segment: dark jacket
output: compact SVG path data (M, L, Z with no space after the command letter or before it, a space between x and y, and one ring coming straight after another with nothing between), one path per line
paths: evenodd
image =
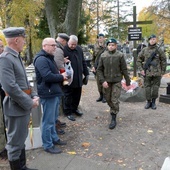
M72 67L74 72L73 76L73 80L70 86L75 88L76 87L82 87L83 83L82 81L83 77L83 75L85 76L89 75L89 73L86 62L84 58L84 56L82 48L79 46L78 46L73 50L71 50L68 46L67 44L64 48L64 56L69 58L68 59L71 61L71 65Z
M109 83L114 83L121 82L123 75L126 81L126 85L130 85L130 77L129 79L127 68L126 61L125 61L123 53L117 50L113 52L106 51L103 53L102 54L100 58L99 63L97 70L98 75L101 83L105 82L105 81Z
M37 81L37 85L38 95L42 98L46 98L58 96L64 95L63 94L61 87L61 82L63 82L63 76L59 74L59 71L56 65L54 60L54 56L47 53L46 51L42 50L35 56L34 62L36 77Z

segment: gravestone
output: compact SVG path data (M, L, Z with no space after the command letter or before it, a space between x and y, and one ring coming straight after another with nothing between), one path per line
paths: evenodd
M120 101L127 102L142 102L146 100L145 93L145 92L144 88L140 87L137 88L131 92L127 93L127 92L123 90L121 91L121 95L119 99Z

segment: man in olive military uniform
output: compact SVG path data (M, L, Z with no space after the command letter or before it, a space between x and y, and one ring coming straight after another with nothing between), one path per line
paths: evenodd
M7 129L7 142L6 147L8 154L8 158L10 165L11 170L30 170L26 166L25 142L28 134L28 125L29 125L31 109L37 107L39 104L39 99L36 94L30 86L29 82L27 78L25 68L22 62L20 55L24 47L25 43L25 29L22 27L10 27L3 30L7 42L7 46L5 47L4 51L1 55L0 60L0 80L2 87L5 92L5 97L3 103L3 112L5 119L5 125Z
M106 47L104 34L100 33L102 34L98 34L97 39L97 41L95 45L94 46L93 54L92 63L91 62L92 66L92 70L95 75L97 85L99 94L100 94L99 98L95 101L98 102L102 101L104 103L106 102L105 98L103 94L103 89L102 85L99 80L97 72L97 68L101 54L105 51Z
M146 97L147 102L145 106L145 109L150 109L148 108L156 109L156 100L158 97L158 93L160 85L162 75L165 73L166 69L166 58L165 54L157 45L157 36L152 34L148 39L149 43L148 42L148 47L143 48L141 52L140 52L138 56L137 63L138 68L143 76L144 76L144 85L145 89ZM152 59L153 60L147 60L154 54L152 53L156 53ZM149 68L145 69L146 64L149 65ZM150 63L148 63L146 62L150 61Z
M121 92L121 81L123 77L123 75L126 81L126 85L129 86L130 84L130 79L128 74L126 62L124 58L124 54L121 52L117 50L117 40L113 38L107 42L107 50L103 53L102 54L100 58L99 63L97 70L99 78L99 80L101 83L103 87L104 94L106 99L106 101L110 108L110 113L112 117L111 122L109 126L109 129L114 129L116 126L116 117L119 111L119 99Z

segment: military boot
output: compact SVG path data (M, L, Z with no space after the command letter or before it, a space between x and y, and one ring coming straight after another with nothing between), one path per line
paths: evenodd
M103 93L100 93L100 97L95 101L98 102L102 101L103 97Z
M104 96L103 95L102 103L106 103L106 100Z
M11 170L21 170L20 161L19 159L14 161L9 161Z
M149 109L152 105L152 104L151 100L147 100L147 102L145 106L145 109Z
M156 99L152 99L151 109L152 108L154 111L157 107L156 106Z
M116 114L112 113L111 114L112 118L111 122L109 126L109 129L114 129L116 126Z
M20 157L20 166L21 170L38 170L36 169L31 169L26 166L26 156L25 149L22 149Z

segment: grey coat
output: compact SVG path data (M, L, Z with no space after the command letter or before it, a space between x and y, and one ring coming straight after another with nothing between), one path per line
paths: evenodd
M30 85L27 78L25 68L22 62L18 56L19 54L15 51L12 49L8 47L7 46L2 54L1 53L0 60L0 81L4 90L10 96L6 96L3 103L4 109L4 114L8 116L23 116L29 114L30 114L32 106L33 106L33 102L31 98L37 94L32 90L32 94L30 95L29 95L22 91L30 88Z
M59 70L62 68L64 68L64 54L63 49L64 47L58 42L57 41L57 46L56 50L54 54L54 59L56 63Z

